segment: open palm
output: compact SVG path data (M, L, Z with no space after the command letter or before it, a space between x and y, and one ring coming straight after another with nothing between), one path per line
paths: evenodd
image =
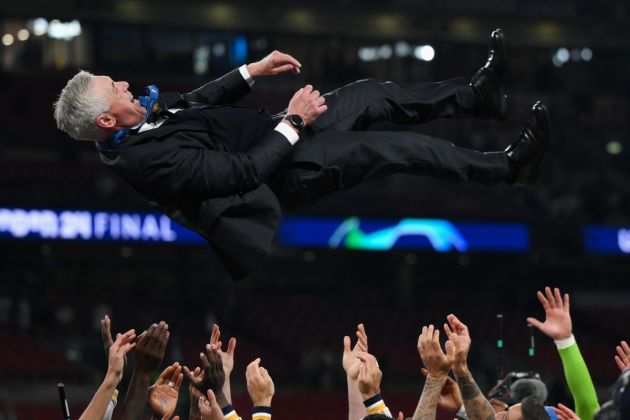
M543 322L531 317L527 318L527 322L531 324L535 327L554 340L561 340L569 338L572 333L572 323L569 308L569 295L565 293L563 298L558 287L553 290L546 286L544 295L541 291L537 292L538 299L542 304L545 311L545 321Z
M181 373L181 366L177 362L166 368L159 377L157 381L149 390L149 405L152 411L161 418L165 416L169 416L173 414L176 408L178 398L179 390L183 377Z

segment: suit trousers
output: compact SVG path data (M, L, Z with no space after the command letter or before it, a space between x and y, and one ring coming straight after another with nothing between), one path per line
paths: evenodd
M397 173L421 175L457 182L472 181L489 185L508 181L510 174L510 163L504 152L484 153L456 146L445 140L409 131L382 131L373 129L378 123L418 124L441 118L463 118L474 117L478 99L466 80L459 78L441 82L397 84L392 82L369 79L358 81L324 95L329 109L303 131L288 164L272 176L270 184L285 210L293 210L313 203L322 197L336 191L351 188L363 182Z

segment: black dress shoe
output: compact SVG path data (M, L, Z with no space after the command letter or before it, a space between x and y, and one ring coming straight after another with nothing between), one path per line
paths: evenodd
M548 109L539 101L533 106L532 111L517 141L510 145L505 151L510 161L514 164L516 169L512 184L516 186L527 185L537 181L540 171L540 164L544 156L548 149L550 141L550 123Z
M505 38L502 29L497 29L491 33L489 44L489 51L487 63L472 77L470 84L479 97L479 104L477 110L477 117L482 118L487 118L502 121L506 118L507 110L507 97L503 85L504 70L506 62L505 55Z

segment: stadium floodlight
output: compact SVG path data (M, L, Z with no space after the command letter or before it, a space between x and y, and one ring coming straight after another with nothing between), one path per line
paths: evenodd
M414 56L418 59L422 61L426 61L429 62L433 60L435 56L435 52L434 48L430 45L423 45L415 48L414 52Z

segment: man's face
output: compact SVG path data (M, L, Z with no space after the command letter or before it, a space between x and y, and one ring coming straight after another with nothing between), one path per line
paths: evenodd
M496 420L522 420L522 411L521 404L519 403L511 406L505 411L499 412L496 415Z
M129 84L125 81L114 82L109 76L94 76L92 80L92 87L106 99L110 106L109 110L105 114L111 119L104 119L100 117L97 121L98 125L107 128L113 128L118 129L124 127L132 127L144 121L146 114L146 110L132 94L128 90Z

